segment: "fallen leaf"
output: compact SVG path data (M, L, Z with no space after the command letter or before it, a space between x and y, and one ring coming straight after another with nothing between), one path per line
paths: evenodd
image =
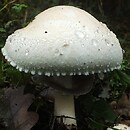
M123 93L123 94L119 100L117 101L115 101L111 102L111 105L114 110L118 115L120 117L119 122L120 123L125 124L129 126L130 126L130 119L126 119L129 118L130 118L130 101L129 96L125 93Z
M25 94L24 96L24 87L21 87L17 88L13 88L15 89L9 88L5 90L5 95L4 99L6 106L5 104L6 108L6 112L8 113L5 118L6 118L10 119L8 121L8 129L11 130L29 130L37 123L38 119L39 118L37 113L33 112L28 112L29 105L30 106L33 102L33 98L35 97L31 94ZM7 108L8 106L8 110Z

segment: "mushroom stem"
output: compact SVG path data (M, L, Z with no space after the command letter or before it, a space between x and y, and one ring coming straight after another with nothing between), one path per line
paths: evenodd
M54 104L55 108L54 107L55 111L54 113L57 118L58 116L57 120L59 124L64 124L67 128L70 127L71 127L70 129L75 126L75 127L77 126L75 117L75 113L74 100L74 96L71 94L67 95L67 94L62 95L64 94L60 93L57 92L55 95L55 106Z

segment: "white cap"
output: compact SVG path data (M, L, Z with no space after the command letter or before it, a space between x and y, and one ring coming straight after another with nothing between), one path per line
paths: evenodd
M130 127L126 126L128 125L122 124L118 124L113 127L114 128L121 130L130 130ZM111 128L107 128L107 130L114 130Z
M37 73L37 74L41 75L41 74L50 76L57 75L57 76L62 75L79 75L83 74L85 75L104 72L110 71L115 69L119 69L123 58L122 49L118 40L113 32L108 29L106 25L100 22L91 15L85 11L75 7L71 6L57 6L48 9L44 11L38 15L36 17L29 25L22 29L17 30L11 35L7 39L4 48L2 48L2 52L5 57L10 63L13 67L14 66L21 71L30 72L33 74Z

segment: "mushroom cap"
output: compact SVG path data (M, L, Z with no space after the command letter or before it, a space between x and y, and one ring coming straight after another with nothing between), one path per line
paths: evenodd
M33 21L28 25L24 28L17 30L11 35L7 38L5 46L2 48L2 52L5 57L10 63L13 67L14 66L21 71L27 72L31 72L32 75L36 73L40 75L42 74L47 76L54 75L79 75L83 74L85 75L104 72L111 71L115 69L119 69L123 58L122 49L118 40L113 32L108 29L106 25L100 22L91 15L85 11L75 7L71 6L55 6L44 11L37 15Z
M130 130L130 129L127 125L123 124L118 124L113 127L114 128L121 130ZM114 130L111 128L107 128L107 130Z

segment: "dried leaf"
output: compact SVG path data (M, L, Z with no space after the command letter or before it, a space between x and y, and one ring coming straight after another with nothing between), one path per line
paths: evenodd
M130 107L129 109L130 105L130 101L129 96L125 93L123 93L122 97L117 101L119 102L113 101L111 104L112 107L119 116L120 117L122 118L119 120L119 123L125 124L129 126L130 126L130 109L129 111Z
M16 89L8 88L5 92L6 99L5 97L6 104L7 102L8 104L8 112L6 112L10 114L7 115L8 119L11 119L8 122L8 129L11 130L29 130L35 125L38 120L38 114L34 112L29 112L27 111L30 105L32 104L34 96L32 94L28 94L24 95L23 93L24 91L24 87L20 87L18 88L14 88ZM7 103L6 105L7 107Z
M123 93L122 97L119 99L118 104L119 106L126 107L130 106L130 100L127 94L125 93Z

